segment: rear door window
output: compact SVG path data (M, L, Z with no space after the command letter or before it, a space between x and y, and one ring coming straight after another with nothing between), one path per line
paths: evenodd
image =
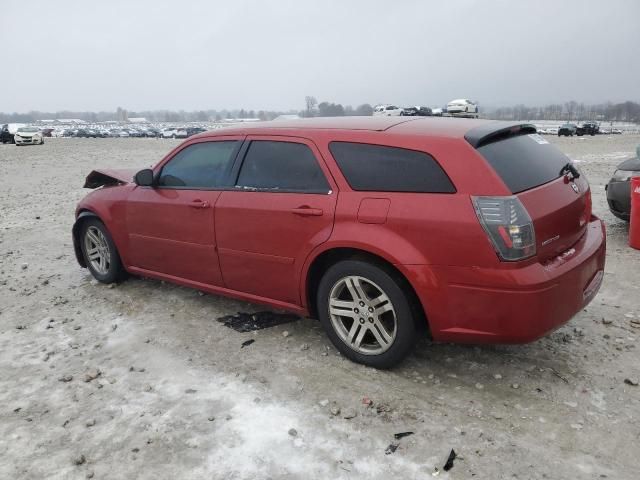
M300 143L279 141L255 140L250 143L240 170L236 186L240 188L290 192L311 193L326 193L330 192L330 187L312 151L307 145Z
M193 144L180 151L162 168L158 182L159 187L206 189L213 189L223 186L225 175L239 145L239 141L217 141L215 142L206 142Z
M561 171L566 164L570 162L569 158L556 147L537 134L527 134L508 137L479 147L478 150L489 163L511 191L515 194L544 184L554 180L561 176Z
M430 193L455 193L456 189L445 172L433 157L426 153L402 148L368 144L344 142L331 142L329 148L334 158L352 189L359 191L415 192Z

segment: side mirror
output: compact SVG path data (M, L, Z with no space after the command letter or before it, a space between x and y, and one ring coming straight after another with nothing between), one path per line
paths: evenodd
M154 175L153 170L149 169L143 169L135 174L134 181L139 186L153 186L154 182Z

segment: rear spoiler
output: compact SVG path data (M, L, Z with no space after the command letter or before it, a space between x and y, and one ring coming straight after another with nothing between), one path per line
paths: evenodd
M489 143L495 142L512 136L536 133L537 130L535 125L531 124L516 122L507 122L495 121L469 130L464 136L468 143L470 143L474 148L478 148Z

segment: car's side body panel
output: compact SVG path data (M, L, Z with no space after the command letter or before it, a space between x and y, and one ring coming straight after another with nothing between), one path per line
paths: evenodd
M131 266L213 285L222 285L222 278L216 250L214 224L214 206L220 195L218 191L181 190L143 187L138 187L131 192L126 203L126 221L128 237L128 258Z
M225 284L227 288L286 302L301 305L301 299L298 284L301 267L310 251L329 239L333 228L335 207L337 200L336 186L320 152L311 140L300 137L255 135L247 137L246 141L282 141L303 144L310 148L330 187L330 191L323 193L306 193L234 188L223 191L215 209L215 217L218 251ZM238 171L240 164L233 171Z

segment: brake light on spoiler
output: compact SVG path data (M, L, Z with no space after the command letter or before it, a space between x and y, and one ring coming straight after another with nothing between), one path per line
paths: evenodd
M535 231L532 220L525 208L516 196L502 196L498 197L478 196L471 196L472 201L477 217L492 243L500 259L506 261L519 261L535 255L536 251Z

